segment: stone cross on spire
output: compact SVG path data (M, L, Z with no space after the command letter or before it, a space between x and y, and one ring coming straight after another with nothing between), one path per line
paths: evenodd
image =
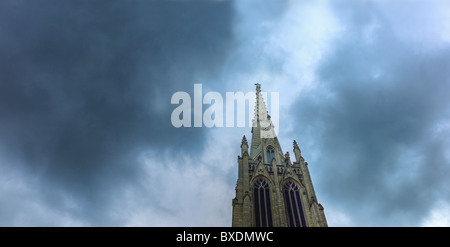
M255 83L257 92L260 92L261 90L261 84L259 83Z

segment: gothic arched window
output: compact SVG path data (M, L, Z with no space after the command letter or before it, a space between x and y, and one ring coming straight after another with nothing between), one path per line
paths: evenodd
M269 185L266 180L262 179L263 178L258 178L254 184L254 201L255 223L255 227L273 227L272 216L270 196L270 189Z
M283 189L287 213L290 227L305 227L306 225L305 218L302 206L301 198L299 189L297 185L291 181L287 181L284 186Z
M272 147L269 147L267 150L267 156L268 164L272 164L272 160L275 156L274 151Z

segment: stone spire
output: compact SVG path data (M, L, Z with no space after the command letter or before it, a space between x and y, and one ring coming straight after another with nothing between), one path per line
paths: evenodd
M259 121L260 124L262 121L266 121L270 119L268 116L267 111L266 105L264 101L264 99L261 92L261 84L257 83L256 84L256 100L253 123L253 127L255 127Z
M298 145L295 139L293 142L294 149L299 149L300 150Z
M248 143L246 138L245 135L244 135L242 139L241 146L241 153L243 156L246 152L248 156Z
M293 144L294 149L293 149L295 156L297 162L304 162L304 159L301 154L301 151L296 141L294 139Z
M252 123L252 134L251 149L250 154L252 158L255 158L258 153L264 153L263 148L263 139L271 139L276 140L276 135L273 124L268 113L265 101L262 93L261 92L261 84L256 83L256 100L254 113L254 117Z
M244 144L245 145L248 147L248 143L246 138L245 135L244 135L242 139L241 146L241 148Z

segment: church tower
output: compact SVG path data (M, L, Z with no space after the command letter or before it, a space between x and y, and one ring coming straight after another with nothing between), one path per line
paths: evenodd
M301 155L301 150L294 139L293 146L293 151L295 158L295 162L291 162L289 152L283 153L275 133L273 124L267 111L261 92L261 85L256 83L256 96L255 113L253 121L251 145L249 146L246 137L243 137L241 145L241 154L238 158L238 178L236 188L236 196L232 202L233 210L232 227L239 227L315 227L326 227L327 223L322 205L318 203L308 168L308 164Z

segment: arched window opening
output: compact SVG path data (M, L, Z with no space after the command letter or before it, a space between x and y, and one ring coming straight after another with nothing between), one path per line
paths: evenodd
M272 164L272 160L275 156L274 151L272 147L269 147L267 150L267 156L268 164Z
M254 184L254 201L255 223L255 227L273 227L271 207L270 193L270 189L269 185L266 180L262 179L263 178L258 178Z
M285 183L283 189L287 214L290 227L306 227L304 212L302 206L301 198L299 188L293 181L289 181Z

